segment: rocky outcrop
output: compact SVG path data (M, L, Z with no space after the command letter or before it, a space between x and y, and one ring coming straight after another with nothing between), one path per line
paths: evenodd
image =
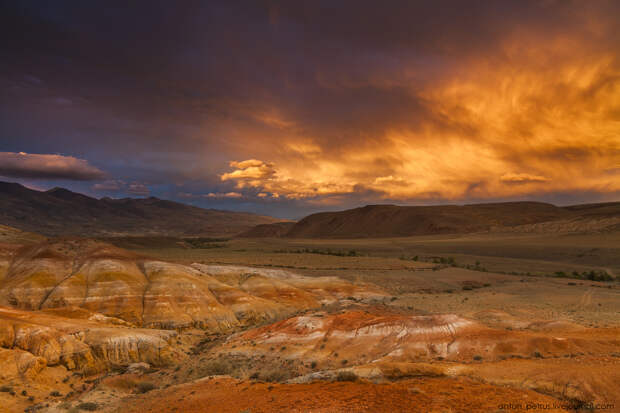
M31 379L37 376L47 365L46 358L36 356L29 352L17 349L12 349L0 348L0 364L2 368L0 372L0 382L7 382L11 379L16 378Z
M337 314L330 314L322 311L305 314L254 329L233 337L217 350L220 354L297 359L316 363L320 369L331 369L383 362L423 362L445 360L470 363L477 360L500 360L510 357L541 357L545 354L556 354L566 356L577 353L606 354L615 351L617 340L611 335L603 337L600 333L596 340L589 340L587 331L561 330L551 335L528 331L509 331L490 328L475 321L452 314L422 315L417 316L391 312L383 307L367 308L359 310L347 310Z
M262 269L194 264L190 266L148 259L104 243L86 240L47 241L24 249L8 261L4 277L0 282L0 304L26 310L46 310L58 308L76 307L142 327L172 329L190 327L197 327L212 331L227 331L237 326L283 318L301 310L313 308L348 297L364 298L383 297L381 292L365 287L360 287L334 277L307 277L281 270Z
M180 356L170 344L171 340L177 334L172 331L121 327L94 321L72 319L38 312L24 311L0 307L0 347L14 352L13 354L20 357L16 365L22 371L36 371L39 367L62 365L71 370L80 370L87 373L101 371L112 365L125 365L135 362L146 362L156 365L167 364Z
M336 314L329 314L325 312L316 312L291 318L277 323L251 330L230 340L222 346L221 352L228 353L271 354L274 349L278 349L278 355L287 358L298 358L317 362L327 368L342 364L354 365L375 362L379 360L396 360L435 357L448 357L459 353L458 338L486 328L475 322L453 315L412 316L379 311L351 310Z

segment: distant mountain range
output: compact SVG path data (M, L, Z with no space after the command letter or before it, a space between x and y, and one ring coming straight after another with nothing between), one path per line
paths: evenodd
M260 225L239 235L243 237L340 238L396 237L419 235L469 233L490 231L499 232L527 232L550 233L620 231L620 202L581 205L561 207L546 203L534 202L509 202L465 205L412 206L372 205L343 211L312 214L295 223L277 223Z
M36 191L15 183L0 182L0 224L49 236L65 235L88 236L158 235L173 236L230 236L247 230L257 225L273 223L282 220L254 214L201 208L156 198L135 199L131 198L117 199L105 198L97 199L62 188L55 188L48 191Z

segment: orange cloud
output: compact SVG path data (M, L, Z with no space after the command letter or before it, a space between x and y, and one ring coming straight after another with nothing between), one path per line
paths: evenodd
M536 182L546 182L550 180L544 177L545 176L526 174L528 173L508 173L501 176L500 179L503 182L511 184L520 184Z
M386 126L380 131L372 130L356 139L349 137L332 142L307 132L286 136L276 144L269 159L231 162L234 171L221 175L222 180L235 181L238 188L251 188L295 199L333 200L344 194L363 194L373 199L391 199L409 201L424 199L443 199L456 200L516 197L562 192L620 193L620 180L617 172L620 161L620 67L614 54L607 51L591 51L576 39L564 38L545 43L536 39L510 38L504 43L502 59L496 56L471 59L450 76L439 78L423 87L400 80L410 94L423 103L429 116L421 119L414 127L383 119ZM345 82L338 85L342 88L361 88ZM576 55L576 49L585 51Z
M209 193L204 196L207 198L240 198L244 196L240 193L236 192L229 192L225 193Z

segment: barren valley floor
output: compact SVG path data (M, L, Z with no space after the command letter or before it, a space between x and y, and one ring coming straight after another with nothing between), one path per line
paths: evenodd
M55 412L95 410L105 412L251 412L422 411L437 412L516 411L620 411L620 282L598 280L599 274L620 275L620 236L616 234L561 235L480 233L467 235L351 240L255 239L213 239L191 240L157 237L118 238L101 240L48 240L7 232L4 239L0 283L0 360L3 366L0 410Z

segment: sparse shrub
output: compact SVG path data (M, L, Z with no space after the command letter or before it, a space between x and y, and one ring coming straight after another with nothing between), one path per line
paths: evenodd
M489 283L485 283L484 282L483 287L489 287L492 285Z
M474 355L473 358L476 361L481 361L483 359L482 356L478 355Z
M224 360L212 360L200 368L199 373L203 376L220 375L224 375L232 373L233 368L230 363Z
M467 291L472 290L473 290L473 287L469 285L466 285L462 287L462 289Z
M354 372L350 371L343 371L339 372L335 379L336 381L341 382L354 382L358 380L358 377Z
M268 370L261 374L262 379L268 382L280 382L288 380L291 376L290 372L283 368L275 368Z
M22 390L21 394L22 396L26 396L27 395L27 391L26 390Z
M534 357L539 358L543 358L543 356L540 352L536 351L532 354L533 356Z
M317 363L316 361L312 361L310 366L311 366L312 369L315 369L317 367Z
M55 390L50 393L50 396L55 397L61 397L62 395L59 391Z
M4 386L0 386L0 392L7 392L7 393L14 390L13 389L11 386L3 385Z
M419 258L417 255L413 257L413 261L418 261L419 259Z
M79 410L94 411L96 411L99 407L97 403L91 402L83 402L85 403L80 403L80 404L76 406Z
M346 365L348 362L348 360L345 359L340 362L344 365Z
M136 388L138 393L146 393L156 388L156 385L150 382L141 382L137 384Z

